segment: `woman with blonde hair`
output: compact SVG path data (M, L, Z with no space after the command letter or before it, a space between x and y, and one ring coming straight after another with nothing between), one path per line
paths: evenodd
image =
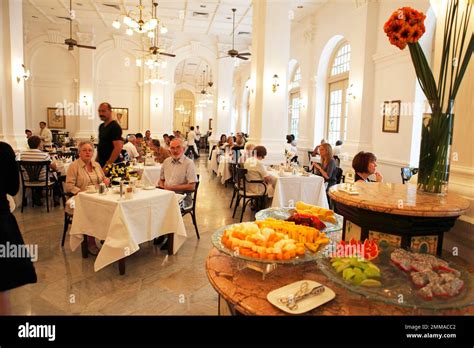
M79 153L79 158L70 165L67 172L65 187L65 191L74 195L87 190L89 186L93 186L97 188L102 183L109 184L109 179L105 177L105 175L99 163L94 161L93 157L94 151L94 145L89 141L82 141L78 147ZM94 237L88 236L88 246L89 252L93 255L97 255L98 249ZM66 204L66 210L69 214L73 214L74 210L73 211L74 201L71 197Z
M328 189L337 183L337 166L335 161L333 157L333 151L331 145L327 143L324 143L319 146L319 151L321 158L321 165L313 161L313 166L324 179L327 184L327 189Z

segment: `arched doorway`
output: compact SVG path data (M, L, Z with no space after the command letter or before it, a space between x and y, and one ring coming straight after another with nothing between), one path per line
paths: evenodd
M213 73L209 63L206 59L197 56L187 57L177 63L174 72L175 93L174 91L173 130L180 130L182 134L186 134L191 126L200 126L200 133L206 133L208 129L209 121L213 118L215 110L215 105L216 85L213 79Z
M174 97L174 111L173 126L173 130L179 130L182 134L186 134L189 130L189 128L195 124L195 104L194 93L188 90L184 89L180 89L175 92Z

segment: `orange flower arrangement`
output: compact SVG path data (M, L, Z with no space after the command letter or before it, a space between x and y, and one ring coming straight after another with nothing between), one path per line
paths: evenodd
M426 17L423 13L409 7L402 7L395 11L384 25L384 30L389 39L390 43L398 47L402 50L406 47L408 43L416 43L425 32L424 20Z
M418 41L425 32L424 20L426 16L422 13L409 7L403 7L393 12L383 28L389 39L390 43L402 50L408 46L418 82L430 105L431 111L431 117L428 124L423 123L419 158L418 187L425 192L440 193L446 188L449 178L449 167L453 128L453 110L455 99L460 87L464 75L467 70L470 59L474 52L474 35L471 28L471 13L474 5L474 1L450 0L446 2L444 30L441 53L441 60L437 83L421 46Z

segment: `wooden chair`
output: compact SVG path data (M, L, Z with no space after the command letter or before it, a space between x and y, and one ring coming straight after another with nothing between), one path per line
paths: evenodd
M236 167L237 183L237 189L238 187L236 204L234 208L233 217L234 219L236 211L241 199L243 199L242 206L242 210L240 220L242 222L245 210L248 203L253 201L257 201L257 205L260 206L260 202L266 197L267 187L264 180L247 180L246 176L247 172L247 169ZM247 183L263 185L264 190L263 194L259 194L247 192Z
M343 182L344 177L342 168L338 167L337 169L336 167L336 179L337 179L336 183L339 184L342 182Z
M187 207L181 208L181 214L183 217L188 214L191 214L193 223L197 237L197 239L200 239L200 237L197 224L196 215L196 208L197 196L200 180L200 175L197 175L197 181L195 184L195 189L191 191L183 191L178 193L187 193L192 195L193 203L191 206Z
M238 184L237 171L237 167L242 168L242 165L237 163L232 163L230 168L232 176L233 190L233 194L229 208L233 208L232 207L234 200L238 193L239 189Z
M77 159L77 152L63 152L59 151L56 155L57 158L60 159L64 159L71 158L72 160L73 161Z
M65 175L58 177L60 192L61 190L61 194L63 206L64 210L66 207L66 200L74 195L71 193L66 193L64 189L64 185L66 180L66 176ZM61 245L63 248L65 241L65 239L68 228L70 224L72 224L73 215L65 211L64 212L64 225L62 238Z
M22 203L26 201L26 189L29 188L32 190L32 196L34 196L33 190L45 190L46 194L46 202L47 212L49 212L49 196L53 197L53 189L55 182L50 181L49 173L51 161L19 161L18 164L21 177L22 185ZM40 176L44 173L45 178L40 181ZM22 204L21 211L23 213L24 204ZM32 204L34 207L34 198Z
M418 168L404 167L401 168L401 173L402 183L404 184L409 181L414 174L418 173Z

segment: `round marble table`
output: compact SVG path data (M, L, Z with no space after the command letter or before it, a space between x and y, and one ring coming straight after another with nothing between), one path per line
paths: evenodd
M443 196L419 192L416 185L410 184L375 183L355 183L352 187L358 194L352 195L346 191L346 184L341 184L331 187L328 194L335 205L335 211L344 217L343 234L343 239L347 241L354 237L356 240L373 239L379 242L401 247L410 248L414 251L426 252L441 255L443 234L451 229L457 218L468 210L469 202L455 194L449 193Z
M237 260L213 248L210 252L206 261L206 270L209 281L219 295L219 301L225 300L229 306L232 314L255 315L288 315L267 301L267 295L270 291L300 280L314 280L332 289L336 294L335 299L306 313L306 315L444 315L474 315L474 306L469 306L461 309L451 310L439 310L415 309L391 305L380 301L369 300L363 296L350 291L329 280L317 267L315 263L309 263L297 265L280 265L262 281L262 274L250 269L237 270ZM468 267L469 271L473 271L472 267Z

